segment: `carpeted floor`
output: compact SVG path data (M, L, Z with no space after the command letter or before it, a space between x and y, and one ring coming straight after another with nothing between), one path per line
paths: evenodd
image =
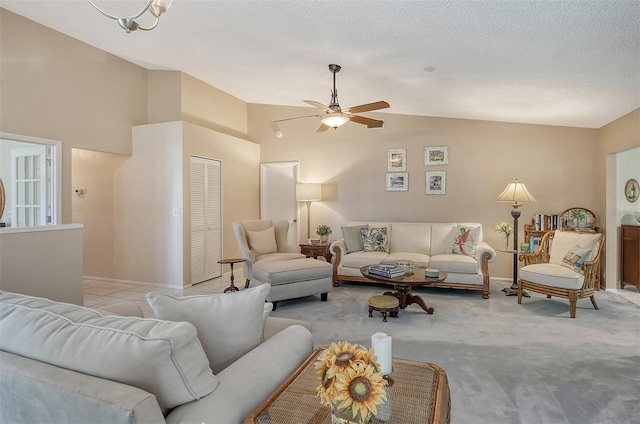
M368 318L367 299L386 290L384 286L343 284L330 293L328 302L321 302L317 296L281 302L271 315L306 320L312 324L315 346L321 346L334 341L345 340L370 346L370 336L379 330L393 336L393 356L439 364L448 374L452 400L452 424L489 424L512 423L536 424L593 423L613 424L640 423L640 307L612 293L597 292L596 297L600 310L594 310L589 299L579 300L576 319L569 319L568 300L551 298L533 293L518 306L516 297L506 297L500 290L503 286L493 284L490 300L483 300L478 292L430 289L415 289L436 312L430 316L414 305L400 311L399 318L390 318L384 323L380 314L375 312L373 318Z

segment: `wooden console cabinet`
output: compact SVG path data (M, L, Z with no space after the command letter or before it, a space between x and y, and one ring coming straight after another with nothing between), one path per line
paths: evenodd
M622 265L622 270L621 287L623 288L627 285L634 285L640 292L640 226L622 225L621 249Z

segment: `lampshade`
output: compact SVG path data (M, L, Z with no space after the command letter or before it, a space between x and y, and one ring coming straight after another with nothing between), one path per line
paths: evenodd
M296 201L317 201L322 200L322 185L317 183L301 183L296 185Z
M336 128L344 124L349 121L350 117L349 115L344 113L338 112L331 112L333 113L328 113L324 115L320 118L321 122L325 125L334 128Z
M515 181L509 183L505 190L495 199L495 201L506 202L511 203L514 208L519 207L521 203L535 203L536 201L534 197L528 192L524 183L520 182L516 179Z

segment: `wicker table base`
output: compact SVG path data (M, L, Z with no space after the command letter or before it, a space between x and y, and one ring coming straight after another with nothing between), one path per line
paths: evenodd
M406 424L444 424L450 422L450 393L446 373L438 365L393 358L393 374L394 384L391 388L392 404L392 415L387 424L399 423ZM316 395L316 388L319 383L313 364L324 348L320 348L315 351L289 379L250 416L245 420L244 424L289 424L293 423L330 424L330 406L322 406ZM370 423L384 423L374 417Z

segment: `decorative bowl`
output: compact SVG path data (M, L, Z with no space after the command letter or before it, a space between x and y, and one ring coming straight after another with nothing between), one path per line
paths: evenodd
M425 270L425 276L428 277L437 278L439 275L439 271L438 269L428 268L426 269Z

